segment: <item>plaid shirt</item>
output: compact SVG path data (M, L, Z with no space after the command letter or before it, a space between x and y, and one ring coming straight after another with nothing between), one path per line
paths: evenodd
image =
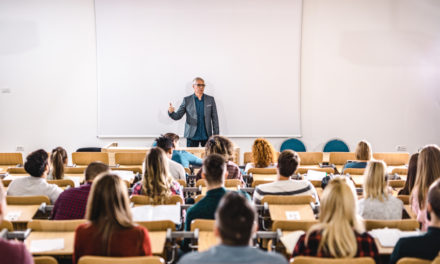
M91 183L87 183L79 187L68 189L61 193L57 200L55 204L52 212L51 219L58 220L80 219L84 219L88 197L91 187Z
M170 188L172 195L177 195L181 196L182 200L185 201L183 194L182 188L180 184L176 181L173 180L171 184ZM138 181L132 188L132 195L143 195L142 182L143 181Z
M301 255L305 256L326 257L333 257L328 254L321 251L317 252L321 238L321 232L317 231L311 233L306 244L305 238L306 236L305 234L300 237L294 249L292 256L293 257ZM373 257L376 263L380 263L379 255L374 239L367 233L360 234L355 232L357 243L357 252L355 257Z

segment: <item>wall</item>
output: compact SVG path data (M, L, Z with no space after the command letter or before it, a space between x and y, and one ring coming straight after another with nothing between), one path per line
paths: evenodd
M303 15L301 65L301 116L303 140L310 151L320 151L325 141L330 138L339 137L347 141L353 150L358 140L364 138L370 141L375 151L395 151L397 145L405 145L411 153L427 143L440 144L440 10L440 2L435 0L304 0ZM17 146L23 146L25 153L41 147L49 150L58 145L65 146L69 152L84 146L102 146L115 140L101 140L96 138L97 113L96 62L93 0L39 1L24 0L20 1L0 1L0 92L0 118L2 126L0 133L0 151L15 151ZM151 139L117 139L121 146L142 146L151 144ZM253 138L233 138L234 142L245 151L249 151ZM270 139L277 149L284 139Z

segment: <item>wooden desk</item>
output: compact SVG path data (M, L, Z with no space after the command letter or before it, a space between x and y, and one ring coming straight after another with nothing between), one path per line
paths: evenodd
M60 238L64 239L64 248L59 250L52 251L38 252L31 252L31 254L36 255L58 255L56 256L65 255L70 256L73 254L74 244L74 232L31 232L31 233L24 243L29 251L31 250L31 241L37 240L50 239L60 239Z
M148 233L150 238L152 249L152 253L156 255L160 255L163 253L166 241L166 231L149 231Z
M198 247L198 251L200 252L205 251L212 247L213 246L217 245L219 242L217 238L212 231L201 231L199 232Z
M286 212L289 211L298 211L300 218L299 220L315 220L315 216L312 209L310 205L306 204L294 205L280 205L270 204L269 207L270 216L272 220L272 221L283 220L289 220L291 219L287 219Z
M411 219L417 219L417 216L413 211L410 204L404 204L404 208L406 212L407 212Z
M27 227L27 223L31 221L36 213L37 213L39 206L40 205L10 205L6 206L6 211L4 215L5 217L7 216L9 212L14 212L16 211L21 212L20 215L17 220L15 220L11 221L14 227L14 230L25 230ZM5 219L8 220L10 219Z
M351 178L355 185L355 187L359 188L363 186L364 180L364 176L362 175L350 175Z
M76 185L71 187L79 187L80 183L84 182L85 181L85 177L84 174L66 174L64 175L65 179L71 179L74 183ZM3 179L6 180L13 180L18 178L30 176L27 174L9 174L8 176Z
M207 191L207 187L202 187L201 195L205 196ZM239 189L236 187L225 187L225 189L232 191L236 191Z
M374 238L379 255L391 255L394 249L394 247L385 247L381 246L381 245L378 239L376 238Z

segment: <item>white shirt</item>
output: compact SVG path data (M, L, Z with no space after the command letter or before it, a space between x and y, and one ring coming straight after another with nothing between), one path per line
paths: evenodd
M64 190L54 184L47 183L46 179L39 177L28 176L13 180L8 187L7 195L14 196L34 196L41 195L48 196L52 204L54 204L58 197Z
M381 220L398 220L402 219L403 206L403 202L399 199L391 195L387 195L383 197L384 201L380 201L379 199L372 199L370 198L366 199L362 199L358 201L358 212L364 219Z
M309 181L305 180L294 180L290 179L288 180L277 181L265 184L259 185L256 187L253 196L253 200L255 204L260 204L262 199L266 195L312 195L318 203L319 199L316 190L313 185Z
M180 164L170 159L168 160L169 168L169 172L174 179L177 180L182 179L186 181L186 176L184 167Z

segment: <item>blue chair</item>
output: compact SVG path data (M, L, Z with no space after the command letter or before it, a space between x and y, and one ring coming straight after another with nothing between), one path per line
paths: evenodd
M331 140L326 143L323 149L323 152L348 152L350 151L348 146L344 141L337 139L333 139L335 140Z
M281 146L280 149L281 152L287 149L289 149L293 150L297 152L306 152L306 148L304 144L301 140L295 138L291 138L284 141Z

